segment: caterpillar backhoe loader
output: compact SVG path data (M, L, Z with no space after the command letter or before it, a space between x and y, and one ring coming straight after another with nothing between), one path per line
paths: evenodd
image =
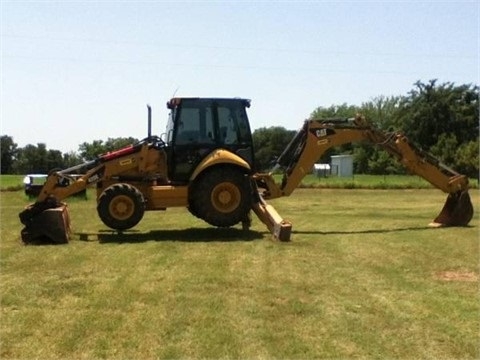
M376 129L359 116L352 119L306 120L300 130L277 160L274 170L283 170L283 178L280 184L275 183L272 173L255 172L253 142L246 110L251 102L245 99L199 98L173 98L166 104L170 111L165 136L161 138L151 135L151 110L148 106L148 136L140 142L99 156L94 160L63 170L50 173L35 203L28 206L19 215L24 227L20 235L25 243L44 242L65 243L69 241L70 225L67 206L62 200L91 186L96 185L98 215L105 225L119 231L130 229L140 222L145 211L164 210L170 207L187 207L192 214L214 226L228 227L241 223L247 230L251 223L250 211L253 211L277 239L287 242L290 238L292 224L281 217L266 200L290 195L324 152L331 147L357 141L367 141L381 147L397 159L411 172L422 177L449 195L443 208L433 222L434 226L467 226L473 215L473 208L468 192L468 178L447 167L409 142L401 132L385 133Z

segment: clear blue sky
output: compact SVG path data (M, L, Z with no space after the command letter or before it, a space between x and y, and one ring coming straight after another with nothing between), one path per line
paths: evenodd
M9 1L1 0L1 134L10 135L19 146L43 142L50 149L75 152L81 142L129 135L140 139L146 136L146 103L153 107L154 133L160 135L164 130L168 113L164 103L172 96L241 97L253 99L249 114L253 129L266 126L283 126L288 129L297 129L316 107L344 103L359 105L381 95L407 95L417 80L479 84L479 4L475 1L329 1L241 1L127 1Z

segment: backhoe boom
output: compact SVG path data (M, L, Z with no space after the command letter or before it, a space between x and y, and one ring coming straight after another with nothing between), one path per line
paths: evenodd
M271 199L283 196L289 196L299 185L302 180L311 170L320 157L330 148L351 142L365 141L382 148L399 161L410 172L423 178L437 188L448 194L447 202L441 212L435 219L432 225L439 226L466 226L473 216L473 208L468 193L468 178L447 167L431 155L412 144L402 132L393 132L385 133L368 124L363 117L357 115L354 119L307 120L277 160L274 170L283 168L283 177L280 184L276 184L271 173L265 174L259 174L255 176L260 193L264 199Z

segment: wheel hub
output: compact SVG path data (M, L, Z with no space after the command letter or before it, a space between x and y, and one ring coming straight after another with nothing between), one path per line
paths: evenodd
M129 218L133 214L134 210L134 205L131 199L127 196L123 195L119 195L112 200L109 206L109 209L112 216L119 220L124 220Z
M228 204L231 200L232 198L231 194L227 191L221 191L218 196L218 200L224 205Z
M228 182L223 182L214 187L211 196L211 200L212 204L216 210L220 212L227 213L234 211L239 205L241 200L241 195L240 191L236 185L232 183Z

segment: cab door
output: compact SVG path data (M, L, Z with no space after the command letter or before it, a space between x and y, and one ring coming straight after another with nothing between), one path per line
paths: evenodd
M191 175L203 159L214 150L219 148L228 150L244 159L253 170L253 149L252 138L245 106L249 103L242 99L194 98L182 98L177 106L172 109L168 126L169 170L169 177L173 182L187 183Z
M182 99L181 104L176 110L174 116L174 124L172 136L169 166L169 176L172 181L182 183L188 182L190 176L201 161L206 156L216 148L214 118L212 105L212 101L203 99Z
M215 107L216 123L218 127L218 142L220 146L236 154L245 160L253 170L254 159L253 142L248 119L245 107L249 103L241 99L217 99L215 102Z

